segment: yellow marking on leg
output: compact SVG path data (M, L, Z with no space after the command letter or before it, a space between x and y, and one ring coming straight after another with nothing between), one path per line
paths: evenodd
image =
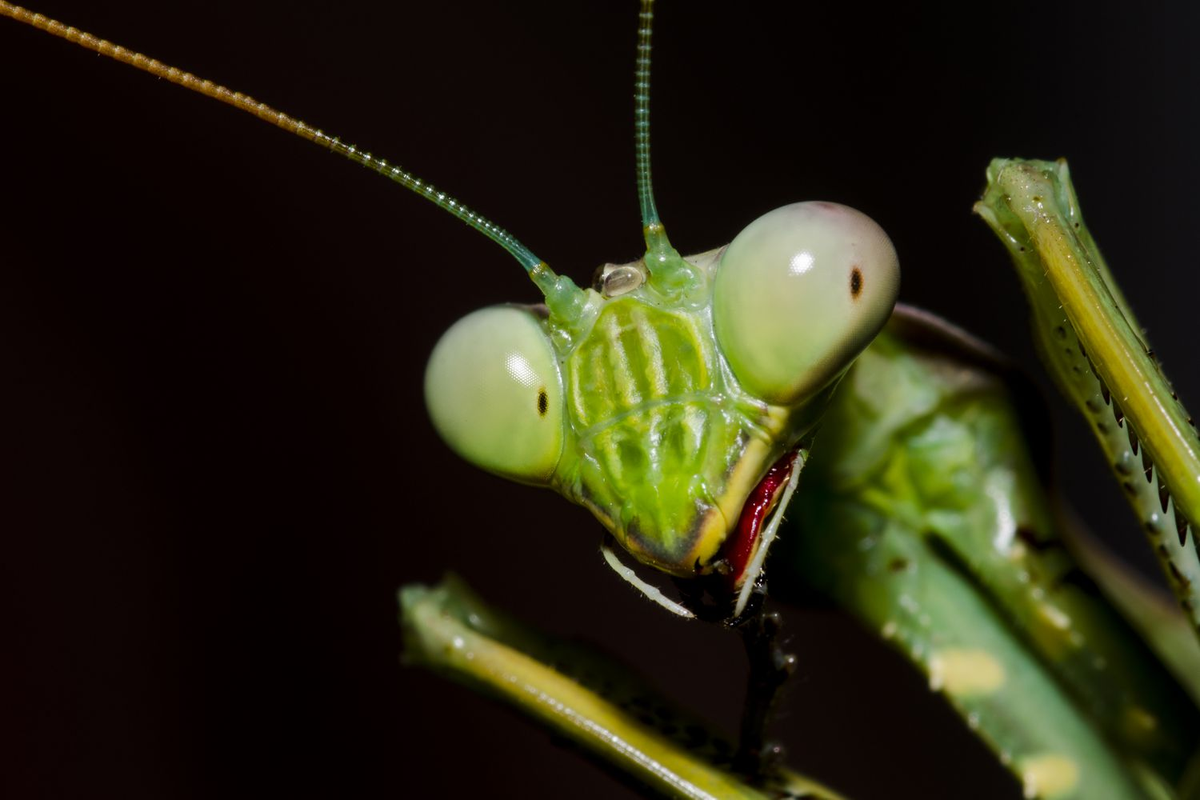
M1068 794L1077 786L1080 775L1079 765L1065 755L1048 754L1021 760L1021 773L1024 797L1029 798L1044 798L1048 800Z
M950 648L933 654L929 661L930 667L929 679L931 689L944 691L951 695L959 697L993 693L1004 685L1006 677L1002 664L986 651L978 649L960 649Z

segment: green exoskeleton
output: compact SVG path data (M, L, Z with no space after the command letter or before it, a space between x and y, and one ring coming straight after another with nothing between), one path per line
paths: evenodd
M638 263L603 268L595 288L585 292L548 273L544 264L532 264L535 280L547 288L547 310L503 306L474 313L446 333L431 357L426 379L429 410L440 431L462 456L487 469L529 483L552 486L568 498L589 508L627 551L642 562L671 575L691 579L720 574L739 597L730 614L742 613L774 534L769 512L786 507L807 458L811 438L841 375L889 317L898 291L899 271L894 247L878 225L860 212L833 203L800 203L771 212L751 224L726 248L684 259L668 244L648 198L647 257ZM765 495L755 491L770 475L772 483ZM659 591L641 584L651 596L665 603Z
M595 290L551 291L550 318L514 307L480 312L450 337L483 331L482 344L458 345L459 356L432 363L429 385L434 414L456 447L489 469L532 483L554 483L594 512L636 559L678 577L710 575L741 590L752 584L757 540L733 559L729 536L749 494L792 447L801 446L803 468L786 473L797 494L767 572L772 595L831 598L903 650L1011 768L1032 795L1069 797L1138 796L1175 783L1195 745L1195 710L1132 631L1081 580L1063 546L1007 396L1012 377L986 349L926 316L903 309L838 384L851 358L878 331L891 304L890 253L876 227L841 207L808 205L771 214L736 237L730 250L677 261L649 217L651 259L601 272ZM1144 445L1154 424L1139 417L1107 373L1105 383L1079 395L1098 434L1116 444L1108 460L1141 481L1129 492L1161 529L1154 536L1177 588L1190 578L1187 550L1195 541L1176 520L1177 497L1160 498L1165 457ZM1031 218L1010 202L1016 188L996 189L986 212L1019 256L1055 250ZM1039 326L1044 352L1076 352L1059 381L1073 393L1071 367L1120 363L1100 349L1078 344L1052 321ZM812 263L791 251L782 283L763 260L762 230L777 241L804 232ZM454 370L477 373L499 368L514 392L473 402ZM1034 166L1036 181L1047 181L1070 229L1075 205L1071 190L1051 165ZM833 235L827 226L774 228L771 221L786 216L851 221L851 237ZM908 274L925 269L926 254L914 254L890 223ZM869 242L876 256L867 267L838 250L848 242ZM520 361L487 360L488 350L506 352L504 337L519 344ZM809 189L801 172L790 195L842 195ZM1014 172L994 171L993 187L1003 187L1025 168L1014 164ZM689 211L678 198L664 206L668 222ZM688 747L702 763L719 764L721 754ZM951 198L930 216L952 215L962 200ZM549 688L554 676L537 671L530 685ZM888 204L850 199L878 216ZM1060 302L1035 294L1035 310ZM467 520L455 513L444 527L453 530ZM752 791L731 783L716 794ZM804 312L772 314L774 303ZM1028 270L1035 278L1045 264L1033 259ZM628 752L615 758L622 767L636 760ZM528 262L543 283L550 273ZM638 725L616 719L631 734Z

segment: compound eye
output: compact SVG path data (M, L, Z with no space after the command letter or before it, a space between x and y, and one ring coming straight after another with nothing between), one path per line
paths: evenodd
M790 406L812 396L842 372L877 334L891 314L899 288L899 261L890 239L878 224L857 210L832 202L803 202L772 210L746 227L724 251L716 274L713 304L715 334L723 352L743 388L766 401Z
M478 310L458 321L441 337L431 356L425 373L425 400L438 434L463 458L488 471L525 483L548 484L558 463L563 444L563 393L560 375L552 346L537 315L528 308L500 306Z

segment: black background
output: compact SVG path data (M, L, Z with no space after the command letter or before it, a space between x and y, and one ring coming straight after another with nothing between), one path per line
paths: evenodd
M494 602L557 632L585 636L635 663L676 696L729 727L741 700L741 654L728 634L666 618L612 576L596 554L599 525L552 494L508 484L463 465L439 443L422 409L422 366L437 336L459 316L484 304L537 299L517 265L495 246L401 189L236 112L8 21L0 21L0 365L4 378L0 623L4 630L0 718L7 737L0 787L6 797L419 796L623 797L628 791L508 712L423 672L399 667L394 588L456 570ZM802 198L840 200L872 214L894 238L904 269L902 297L965 325L1039 371L1028 337L1026 309L1004 251L970 211L990 156L1069 157L1087 218L1185 400L1200 397L1190 326L1198 287L1194 213L1198 5L1145 3L1137 13L1098 3L898 4L877 12L852 3L741 4L671 1L659 8L653 106L655 173L660 208L675 245L691 253L722 244L759 213ZM243 91L401 163L508 227L555 267L584 283L598 264L639 256L631 129L635 3L276 4L45 1L38 10ZM1019 790L896 658L826 611L790 614L801 667L778 731L796 764L857 797L1019 797ZM1060 480L1094 526L1139 548L1138 534L1080 422L1056 405Z

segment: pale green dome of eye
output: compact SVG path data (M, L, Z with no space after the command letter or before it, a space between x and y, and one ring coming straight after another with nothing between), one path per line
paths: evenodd
M461 319L442 336L431 355L425 374L425 399L431 418L440 435L459 455L483 469L522 482L548 484L560 457L564 435L562 383L553 349L539 319L530 309L513 306L497 306L476 311Z
M824 387L858 356L889 318L899 289L899 261L890 239L878 224L860 211L834 203L808 202L789 205L767 213L743 229L723 253L716 274L713 303L714 327L718 342L736 377L746 390L769 402L787 405L797 403Z

